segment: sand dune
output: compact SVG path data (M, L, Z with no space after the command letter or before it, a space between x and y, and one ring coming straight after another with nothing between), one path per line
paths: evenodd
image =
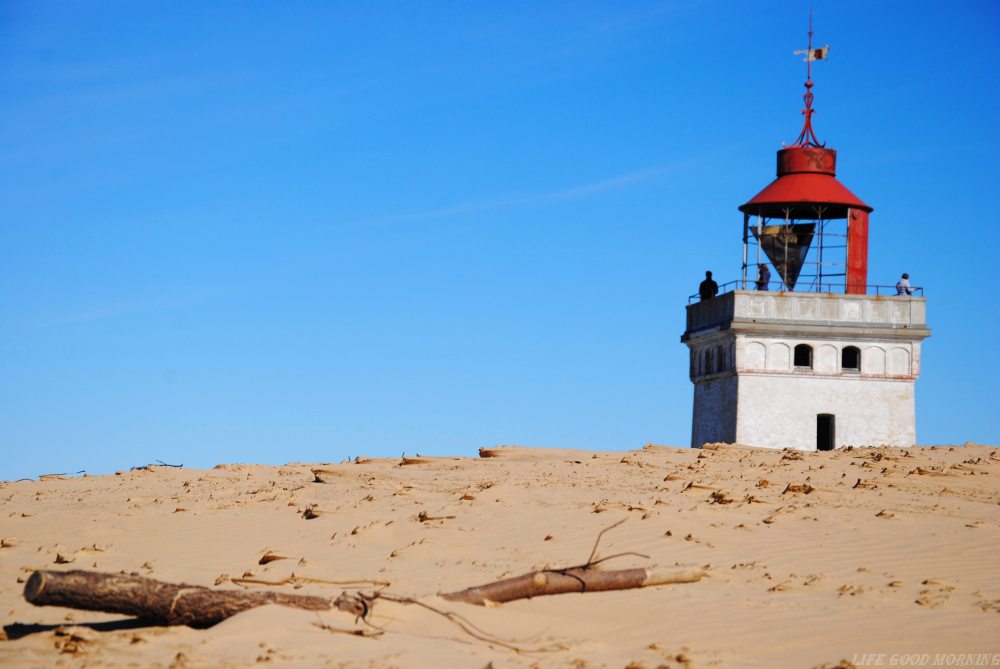
M858 667L864 653L904 654L1000 653L1000 452L991 447L869 448L808 453L723 446L694 450L650 445L639 451L611 452L499 447L472 458L428 457L271 466L234 464L203 470L157 467L101 476L0 483L0 597L7 640L0 642L0 664L5 667L240 667L258 663L307 667L633 667ZM269 589L331 597L359 589L418 599L432 608L379 600L366 624L343 612L316 613L273 606L252 609L206 630L152 626L116 615L31 606L20 596L28 574L42 568L133 572L162 580L225 588ZM484 608L447 601L436 595L547 567L565 567L585 563L599 531L624 518L628 520L604 536L598 554L635 553L604 563L604 567L703 567L709 576L698 583L536 598ZM459 613L485 633L478 639L432 609ZM367 629L366 637L343 632Z

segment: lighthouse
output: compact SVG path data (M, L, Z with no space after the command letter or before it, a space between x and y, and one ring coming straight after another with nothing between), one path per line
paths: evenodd
M777 151L777 178L742 205L742 261L738 278L720 286L717 293L691 296L681 341L689 347L694 399L691 446L714 442L737 443L760 447L826 450L849 445L911 446L916 442L915 383L919 375L921 342L931 334L926 323L926 301L922 288L896 290L897 271L881 284L870 282L868 256L869 206L837 179L837 152L818 140L812 126L813 100L812 62L827 57L828 47L813 49L811 19L808 48L803 53L807 64L802 129L795 141Z

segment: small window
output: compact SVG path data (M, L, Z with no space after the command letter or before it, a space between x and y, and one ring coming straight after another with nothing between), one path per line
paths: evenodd
M794 350L794 366L798 368L812 368L812 347L806 344L798 344Z
M861 355L860 348L853 346L846 346L842 351L842 359L841 364L842 370L849 371L860 371Z
M719 345L715 350L715 372L718 373L723 371L726 369L725 360L725 356L723 348Z
M704 365L702 371L703 375L709 375L713 373L714 362L713 359L713 350L709 348L705 350L704 359Z

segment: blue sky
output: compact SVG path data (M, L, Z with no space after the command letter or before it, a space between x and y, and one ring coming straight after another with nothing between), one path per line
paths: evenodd
M199 467L224 462L335 461L355 455L472 454L481 446L509 444L606 449L689 443L692 395L682 334L686 299L709 268L722 282L739 276L742 218L736 208L773 179L775 150L799 134L804 63L790 52L805 46L808 2L731 2L11 2L0 4L0 479L79 470L101 473L159 460ZM869 281L892 284L903 270L927 290L931 328L916 393L920 443L1000 442L995 413L1000 365L994 346L998 323L996 263L1000 240L992 205L1000 175L995 54L1000 46L1000 6L995 2L814 2L817 44L831 44L830 59L815 66L816 133L839 152L838 177L873 208Z

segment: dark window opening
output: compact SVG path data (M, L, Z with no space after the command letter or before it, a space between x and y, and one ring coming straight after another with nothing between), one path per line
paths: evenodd
M718 373L723 371L726 369L725 360L725 356L723 348L720 346L715 348L715 372Z
M817 450L822 451L829 451L834 449L835 443L835 416L831 414L817 414Z
M841 366L843 370L854 371L860 371L861 357L861 353L859 347L847 346L842 351L842 357Z
M812 368L812 347L806 344L798 344L794 350L794 367Z

